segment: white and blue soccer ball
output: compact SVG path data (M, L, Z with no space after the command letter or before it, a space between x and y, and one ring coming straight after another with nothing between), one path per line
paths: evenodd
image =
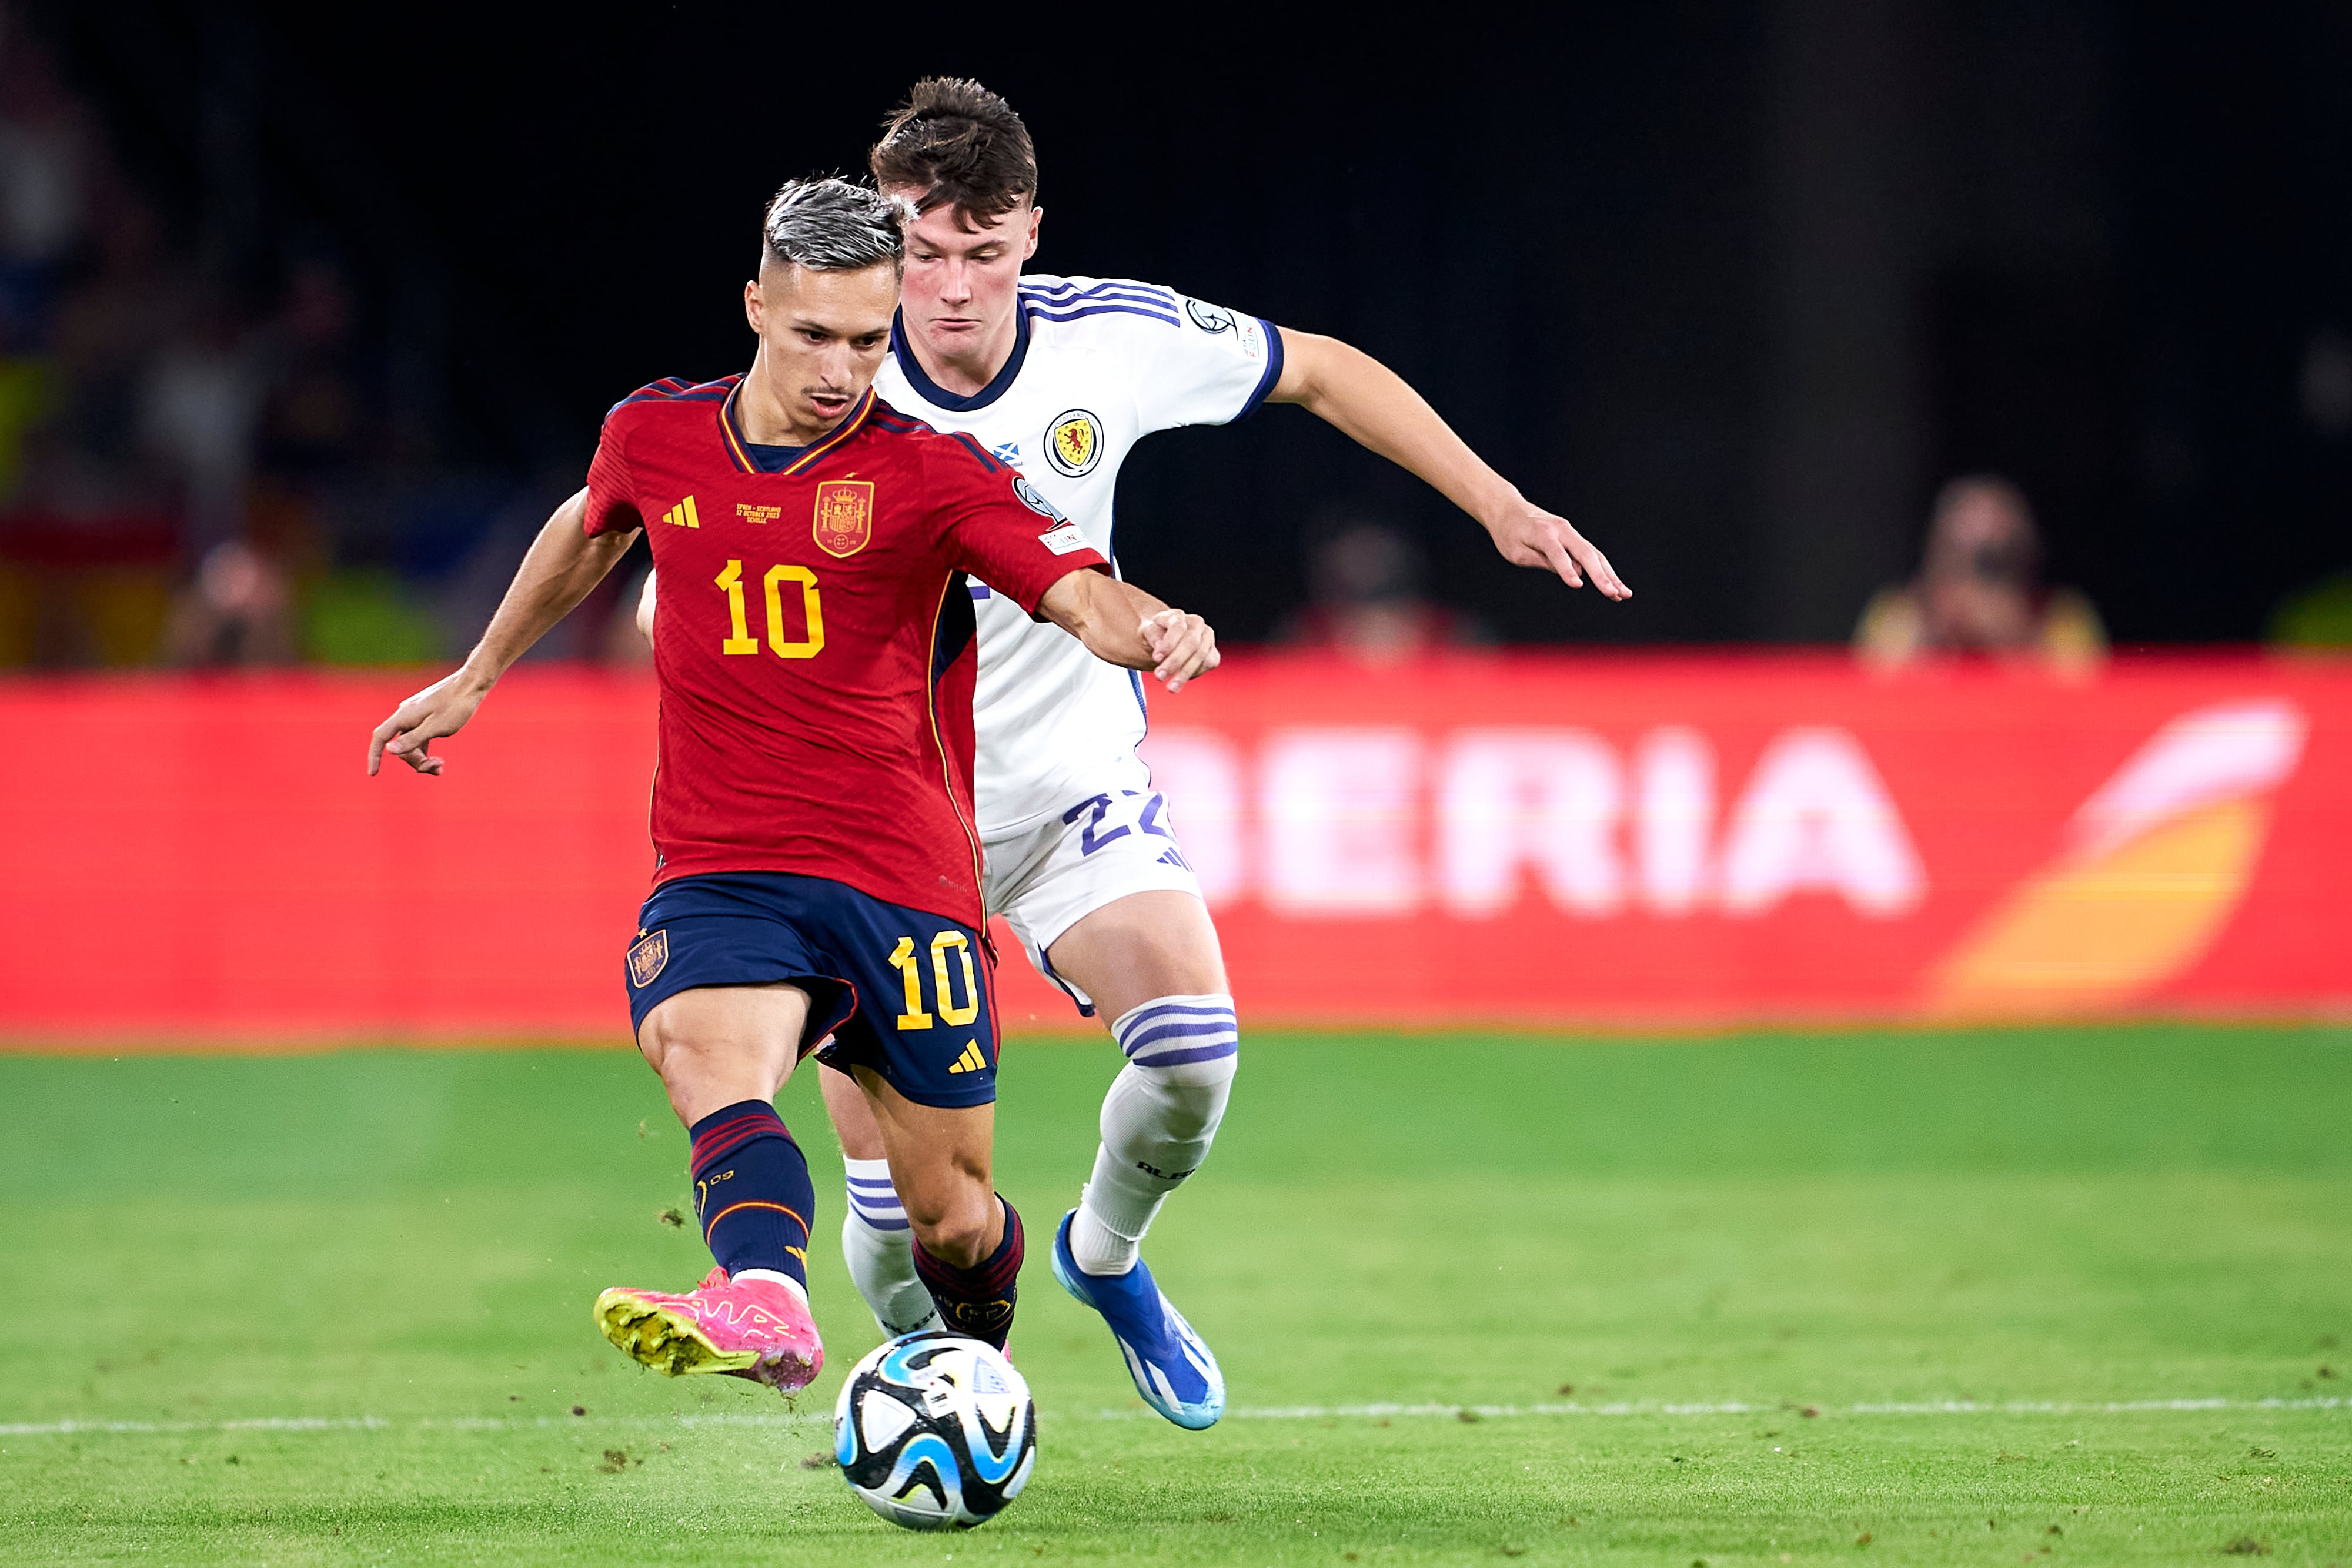
M897 1337L873 1349L854 1366L841 1386L835 1416L835 1457L852 1490L878 1516L911 1530L967 1529L987 1521L1018 1496L1033 1471L1036 1450L1034 1406L1025 1382L1001 1352L972 1339L937 1330Z

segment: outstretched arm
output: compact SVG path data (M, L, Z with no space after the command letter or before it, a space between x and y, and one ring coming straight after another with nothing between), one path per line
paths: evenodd
M387 751L423 774L438 775L444 759L428 755L431 740L456 733L465 724L501 674L603 580L638 536L635 531L609 532L590 537L583 530L587 492L583 489L558 507L531 546L485 633L459 669L408 698L372 735L368 758L369 775L375 776Z
M1039 602L1038 615L1070 632L1098 659L1128 668L1152 671L1171 694L1221 663L1213 631L1202 617L1172 609L1139 588L1091 569L1072 571L1055 582Z
M1368 449L1394 462L1428 483L1485 526L1499 552L1513 564L1552 570L1572 588L1588 579L1605 597L1621 601L1632 594L1601 551L1565 520L1532 504L1473 451L1408 383L1373 358L1336 339L1281 328L1284 366L1270 400L1303 405Z

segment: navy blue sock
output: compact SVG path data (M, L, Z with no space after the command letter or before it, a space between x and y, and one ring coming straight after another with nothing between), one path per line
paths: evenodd
M998 1194L1005 1216L1002 1241L992 1254L971 1269L960 1269L928 1253L918 1239L913 1243L913 1258L917 1272L934 1300L944 1323L950 1331L1003 1349L1009 1335L1017 1301L1017 1277L1024 1253L1023 1228L1016 1209Z
M754 1100L731 1104L697 1122L690 1130L697 1208L706 1241L715 1260L733 1275L746 1269L776 1270L805 1286L806 1251L814 1207L814 1189L805 1157L770 1103Z

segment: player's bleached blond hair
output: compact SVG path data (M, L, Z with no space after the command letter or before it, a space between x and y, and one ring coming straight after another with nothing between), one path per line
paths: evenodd
M885 263L903 267L906 225L914 214L908 203L836 177L788 182L770 200L762 220L762 262L826 271L856 271Z

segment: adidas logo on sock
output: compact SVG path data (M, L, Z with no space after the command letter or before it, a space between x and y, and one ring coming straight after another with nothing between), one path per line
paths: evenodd
M975 1039L967 1040L959 1058L947 1071L952 1074L980 1071L987 1065L986 1061L978 1051Z

